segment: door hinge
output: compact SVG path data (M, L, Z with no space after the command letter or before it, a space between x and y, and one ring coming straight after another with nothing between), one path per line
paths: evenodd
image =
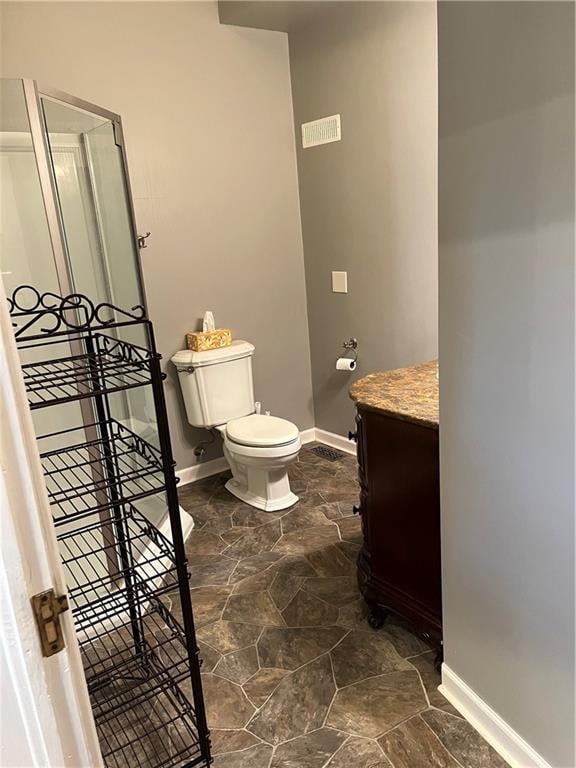
M67 595L56 596L53 588L35 595L31 597L31 601L40 637L43 655L47 657L55 654L64 649L65 645L59 615L69 609Z

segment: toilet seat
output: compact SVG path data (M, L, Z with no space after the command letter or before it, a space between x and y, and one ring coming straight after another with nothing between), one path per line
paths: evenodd
M299 431L297 426L288 420L272 416L260 414L253 414L231 420L226 425L226 438L235 445L256 448L271 448L287 446L299 441Z

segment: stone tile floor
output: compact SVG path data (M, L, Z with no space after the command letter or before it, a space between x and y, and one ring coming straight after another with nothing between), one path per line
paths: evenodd
M434 653L399 621L391 619L377 632L366 623L366 609L356 586L355 565L360 539L360 520L350 512L357 499L356 462L350 455L333 462L320 458L306 447L291 470L292 489L301 497L299 503L287 511L266 514L240 502L225 490L226 473L181 488L180 502L194 517L196 526L186 544L192 572L192 597L203 664L204 693L215 759L214 768L456 768L505 768L506 764L436 690L440 679L433 667Z

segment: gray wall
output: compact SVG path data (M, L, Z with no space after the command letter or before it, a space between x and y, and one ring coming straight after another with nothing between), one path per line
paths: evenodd
M352 427L354 411L346 393L352 380L372 372L426 361L437 356L437 93L436 4L425 2L323 2L320 15L315 7L306 22L290 27L290 54L308 304L316 426L343 435ZM342 142L301 150L300 123L340 112L342 120ZM335 371L334 364L343 341L353 335L359 339L359 366L354 375ZM331 293L331 270L348 271L348 295Z
M2 3L2 74L6 77L31 77L121 113L123 117L139 230L153 232L143 256L144 274L151 315L169 376L166 386L173 444L179 467L194 464L193 446L207 435L188 426L169 357L183 345L185 331L195 328L205 309L213 309L218 323L232 328L235 337L248 339L256 345L255 382L257 397L274 413L293 420L302 430L313 425L308 331L292 113L287 39L285 34L220 26L215 2L153 3Z
M439 160L441 475L443 531L443 590L446 663L555 768L576 766L574 746L574 385L574 4L547 2L441 2L439 12Z

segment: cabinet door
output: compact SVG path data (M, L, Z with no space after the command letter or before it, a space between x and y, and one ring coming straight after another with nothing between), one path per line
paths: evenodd
M364 419L362 413L358 412L356 416L357 451L359 492L359 513L361 517L362 530L365 552L365 556L369 556L369 520L365 512L368 508L368 482L366 460L366 434L364 426Z
M398 605L389 605L397 610L405 606L439 620L441 616L441 583L438 431L376 413L365 413L363 419L365 438L365 461L368 484L368 498L364 518L368 518L368 542L372 577L397 599Z

